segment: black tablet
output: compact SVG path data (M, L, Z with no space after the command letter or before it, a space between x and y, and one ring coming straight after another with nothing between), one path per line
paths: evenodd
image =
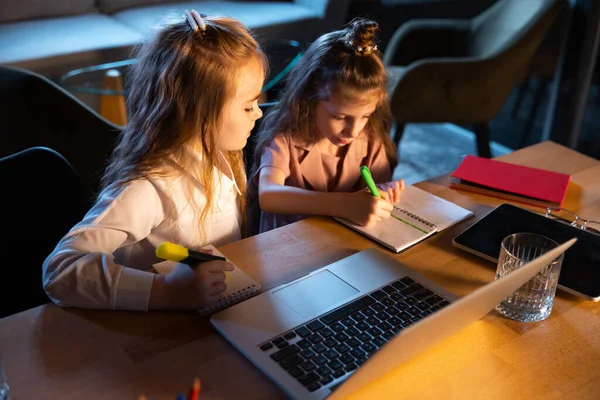
M600 235L585 231L567 224L553 220L542 215L510 204L502 204L493 210L453 239L453 245L464 250L496 263L499 256L502 239L511 234L521 232L528 232L543 235L561 244L574 236L579 240L566 252L559 279L558 288L589 300L600 301Z

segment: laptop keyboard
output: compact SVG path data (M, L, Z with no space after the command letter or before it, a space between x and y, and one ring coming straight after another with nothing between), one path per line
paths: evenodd
M407 276L393 283L360 298L348 304L259 345L262 350L269 353L271 359L295 378L309 391L313 392L339 379L343 380L363 363L398 332L450 303L442 297Z

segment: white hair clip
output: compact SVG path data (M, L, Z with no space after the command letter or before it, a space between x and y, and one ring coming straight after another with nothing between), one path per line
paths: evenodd
M186 9L183 15L187 21L193 31L196 32L199 28L197 24L191 14L189 10Z
M191 28L195 32L200 32L201 35L204 36L206 29L206 24L202 16L195 9L189 10L186 9L183 15L186 19Z

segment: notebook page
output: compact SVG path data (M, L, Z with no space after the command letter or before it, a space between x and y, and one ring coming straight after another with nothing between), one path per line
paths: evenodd
M460 221L472 215L472 212L442 198L427 192L409 184L400 194L400 199L395 206L413 213L435 225L438 231L443 230Z
M410 246L419 241L436 232L436 227L426 225L399 212L395 209L392 213L392 217L378 222L377 224L371 227L360 227L364 232L379 241L390 245L397 250Z
M338 221L383 245L397 252L409 247L430 236L436 232L445 229L471 215L473 213L457 205L413 186L406 186L400 195L400 201L393 205L392 218L384 219L369 227L362 227L342 218L334 217Z
M394 209L392 213L392 217L382 220L371 226L367 227L362 227L342 218L334 218L340 222L391 249L398 252L422 240L436 232L437 230L434 226L426 224L407 215L399 210Z

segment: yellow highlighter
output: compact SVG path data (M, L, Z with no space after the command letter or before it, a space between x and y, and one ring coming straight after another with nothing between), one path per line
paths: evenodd
M191 250L188 249L180 245L168 242L164 242L156 248L155 254L159 258L172 261L184 263L189 265L193 265L198 263L210 261L227 261L224 257L214 255Z

